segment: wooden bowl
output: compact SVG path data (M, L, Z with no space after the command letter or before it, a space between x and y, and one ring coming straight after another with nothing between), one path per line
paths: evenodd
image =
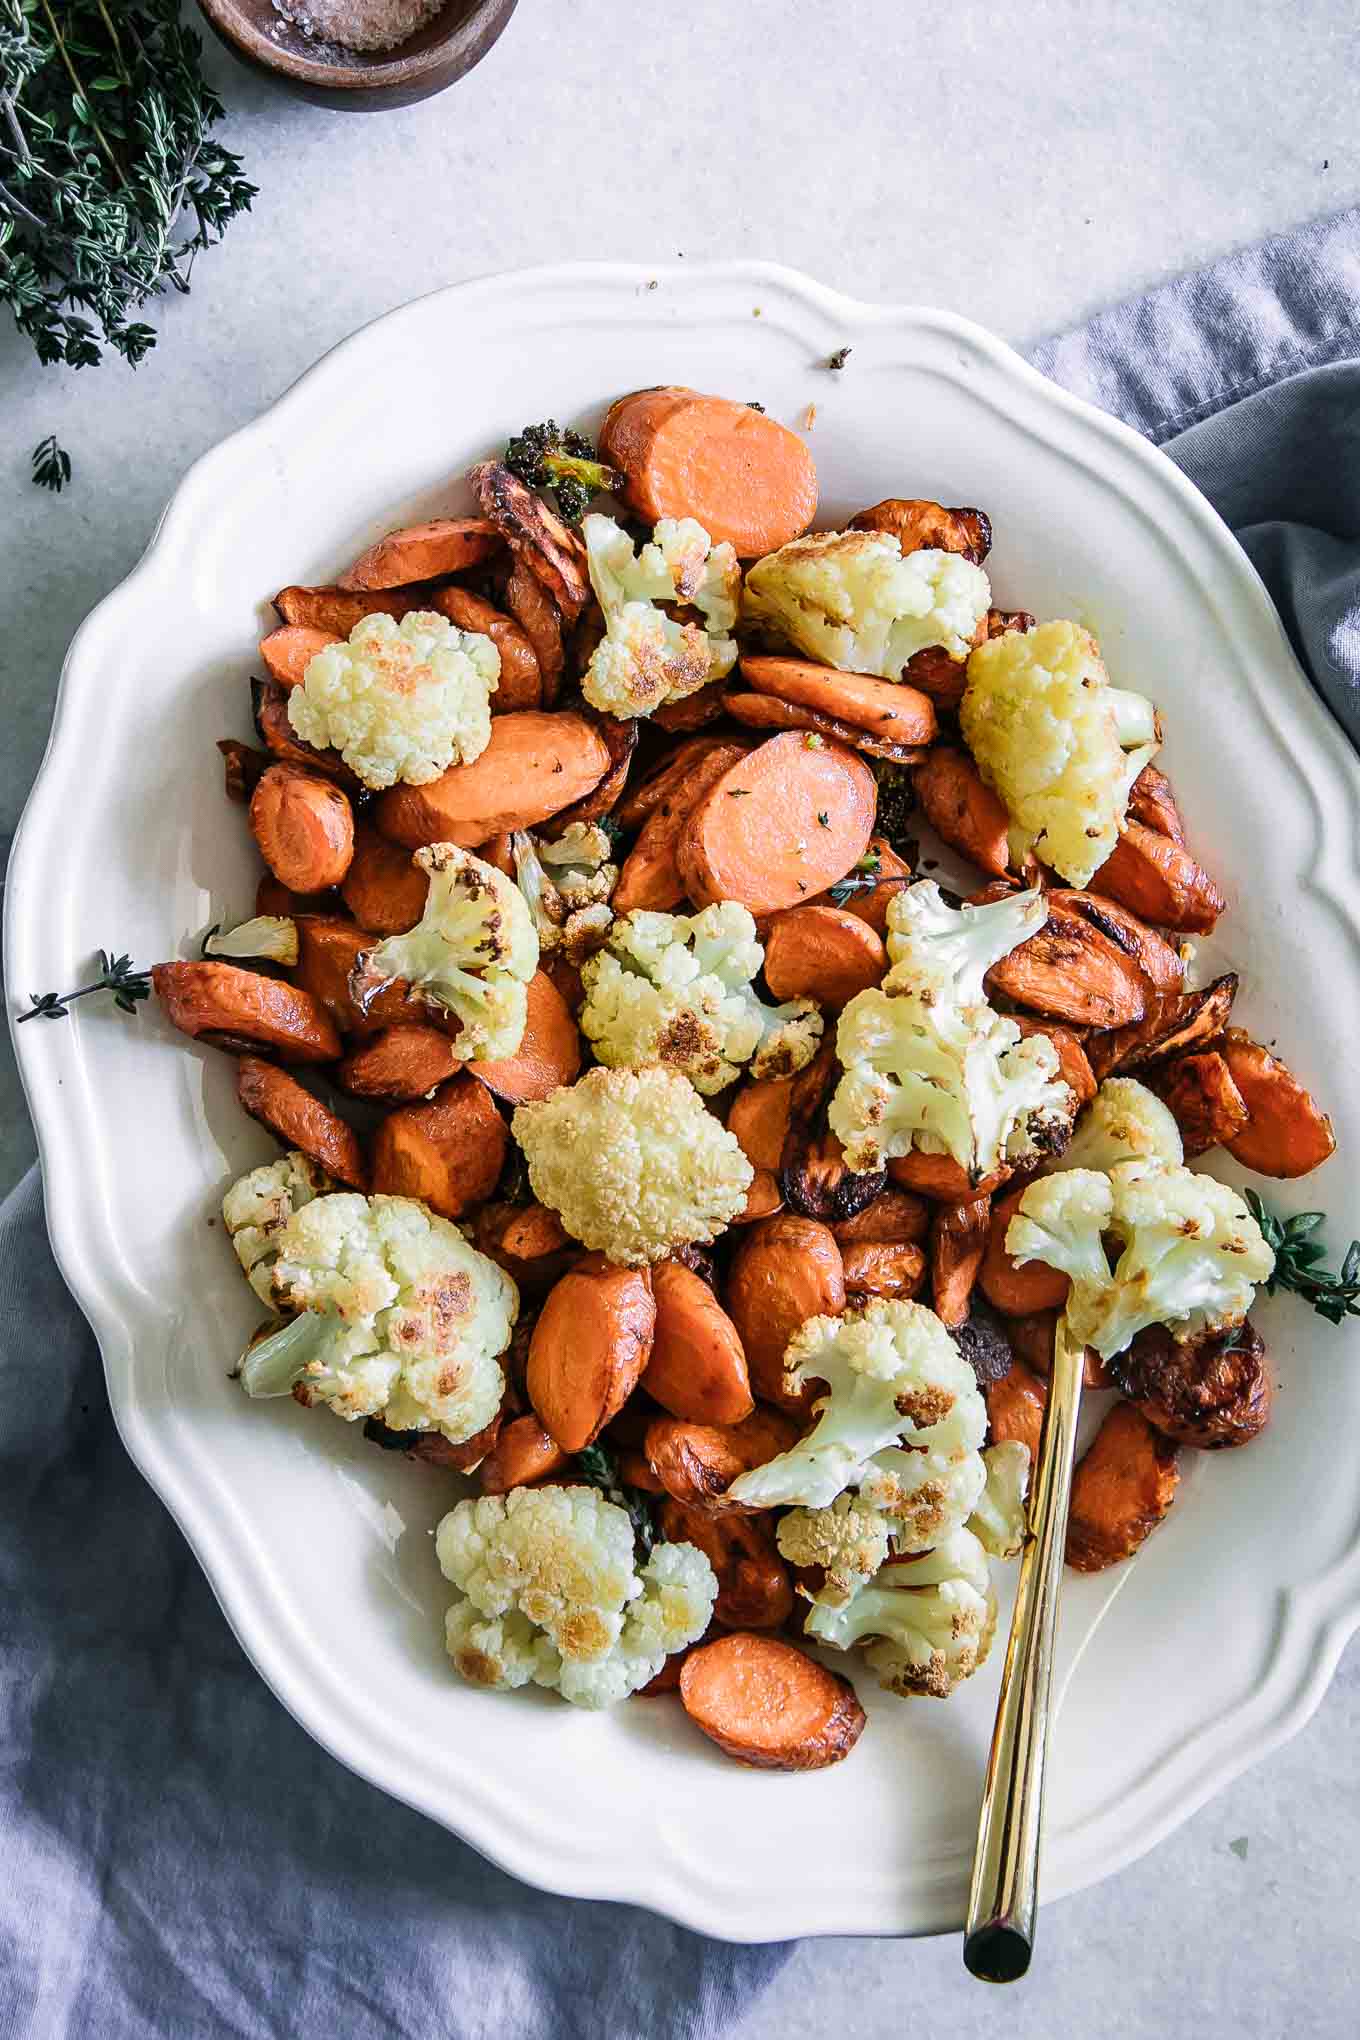
M355 52L310 39L275 10L271 0L198 0L200 10L216 34L237 56L307 100L339 109L368 110L412 104L447 87L475 66L498 39L519 0L448 0L434 20L395 49L378 53ZM298 0L297 11L305 14L305 0Z

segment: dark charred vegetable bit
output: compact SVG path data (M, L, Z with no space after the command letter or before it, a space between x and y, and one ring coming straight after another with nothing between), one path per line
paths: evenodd
M851 345L842 345L831 353L824 363L826 369L833 372L838 372L844 369L847 360L852 351Z
M639 1561L645 1559L651 1551L657 1536L656 1523L651 1500L641 1490L623 1485L613 1457L603 1444L597 1442L574 1455L574 1469L576 1476L604 1492L608 1499L625 1510L632 1524Z
M560 514L572 526L580 524L594 495L615 491L622 479L618 472L600 461L591 440L574 428L561 428L552 420L525 428L508 442L503 460L512 473L529 487L552 491Z
M791 1211L829 1223L847 1220L863 1210L886 1185L885 1171L857 1174L846 1165L841 1144L827 1124L826 1109L841 1071L829 1043L793 1081L789 1119L778 1176L784 1198Z
M962 1356L972 1368L980 1388L985 1389L988 1384L1002 1379L1011 1371L1015 1358L1004 1322L976 1293L971 1299L969 1316L965 1323L953 1330L951 1335Z
M238 804L246 804L256 784L272 762L270 755L234 739L222 739L217 741L217 748L223 760L226 798Z
M134 1015L137 1005L151 995L151 976L149 971L133 967L129 955L114 955L101 949L96 952L100 974L94 981L65 994L50 992L40 995L30 995L30 1009L16 1016L16 1025L36 1017L55 1019L66 1017L70 1003L101 991L112 992L117 1009Z
M468 1439L455 1444L437 1431L410 1430L404 1431L393 1430L373 1416L365 1421L363 1434L366 1440L388 1451L399 1451L411 1458L440 1469L465 1473L473 1471L494 1447L502 1425L504 1412L498 1412L489 1425Z
M1238 987L1238 974L1229 971L1198 992L1179 994L1154 993L1142 1018L1126 1026L1093 1034L1084 1042L1091 1067L1098 1082L1113 1074L1124 1074L1213 1041L1224 1030Z
M881 835L911 863L915 862L916 844L908 833L916 807L910 771L886 763L874 767L878 787L875 826L875 832Z
M1269 1296L1282 1289L1300 1295L1320 1316L1337 1325L1348 1316L1360 1316L1360 1239L1352 1242L1338 1273L1322 1267L1328 1248L1314 1236L1327 1219L1323 1212L1305 1212L1281 1221L1250 1187L1242 1193L1276 1259L1274 1271L1264 1286Z
M1157 1430L1181 1445L1207 1450L1231 1448L1251 1441L1265 1427L1271 1412L1271 1389L1262 1339L1248 1320L1224 1331L1204 1332L1187 1341L1176 1340L1165 1327L1155 1326L1141 1330L1128 1350L1109 1363L1115 1384Z

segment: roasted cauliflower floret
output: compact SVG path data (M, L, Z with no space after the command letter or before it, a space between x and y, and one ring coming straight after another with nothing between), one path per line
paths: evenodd
M581 971L586 998L579 1021L600 1062L612 1067L639 1068L656 1063L683 1073L701 1093L712 1095L732 1082L746 1065L755 1077L786 1076L805 1066L817 1051L824 1023L813 1002L800 998L776 1007L766 1007L751 987L764 956L750 912L738 903L721 901L690 917L636 909L614 922L606 945Z
M1043 925L1048 913L1040 892L1022 893L983 907L949 908L934 881L921 881L896 893L888 908L888 950L895 963L879 988L865 989L848 1002L837 1026L837 1054L843 1069L827 1115L852 1170L867 1173L915 1148L951 1156L978 1183L1007 1160L1029 1161L1063 1150L1071 1128L1075 1098L1060 1076L1057 1051L1046 1034L1022 1039L1017 1023L994 1012L982 990L985 970Z
M229 929L213 929L203 942L201 951L205 957L244 959L263 959L290 967L298 962L299 944L296 921L286 916L256 916Z
M743 1208L753 1172L737 1141L704 1106L688 1081L671 1070L653 1067L639 1070L595 1068L545 1101L521 1105L514 1114L513 1134L524 1153L536 1199L558 1213L566 1230L583 1244L626 1266L660 1261L681 1244L712 1241Z
M877 1572L888 1556L891 1524L881 1510L857 1494L843 1493L826 1508L793 1507L777 1523L776 1540L781 1554L792 1566L824 1569L825 1580L815 1599L835 1605L843 1605L857 1588Z
M699 1639L710 1619L718 1585L708 1559L690 1544L657 1544L640 1572L636 1569L633 1527L626 1512L592 1488L545 1487L461 1502L438 1524L435 1547L441 1570L460 1592L446 1619L446 1646L458 1671L468 1682L503 1691L532 1682L554 1689L573 1704L595 1709L613 1705L655 1677L668 1655Z
M1081 1114L1063 1159L1066 1168L1107 1171L1121 1162L1144 1158L1174 1164L1183 1162L1183 1143L1177 1122L1162 1100L1133 1078L1106 1078L1094 1098Z
M505 1383L498 1357L507 1349L518 1313L518 1292L509 1276L471 1246L457 1227L410 1198L340 1192L313 1197L294 1210L275 1239L276 1251L269 1272L268 1299L277 1310L297 1314L248 1350L239 1368L242 1385L253 1398L289 1394L308 1406L324 1404L348 1421L374 1416L395 1431L435 1430L459 1444L487 1426L501 1405Z
M454 1052L467 1060L495 1060L513 1055L520 1045L527 1016L527 983L538 967L539 943L523 893L503 873L454 844L440 843L416 850L413 862L428 874L429 884L423 916L407 933L390 936L360 956L351 978L351 994L363 1010L382 988L396 980L406 980L425 1003L458 1023L453 1038Z
M958 554L926 548L902 556L898 539L887 533L853 530L805 535L762 559L748 571L743 609L745 621L770 630L810 657L840 669L899 681L909 659L926 647L943 647L954 660L963 661L990 604L990 585L983 570Z
M1146 697L1111 686L1093 637L1076 623L1061 620L1044 623L1031 632L1007 632L976 647L969 656L967 686L960 709L960 729L983 777L1000 796L1009 813L1011 860L1018 869L1031 852L1076 887L1085 887L1112 852L1122 828L1133 782L1159 748L1156 711Z
M1030 1185L1007 1229L1006 1249L1018 1263L1039 1260L1067 1272L1073 1281L1063 1320L1072 1343L1093 1346L1106 1360L1123 1351L1145 1325L1164 1325L1181 1339L1230 1327L1245 1319L1257 1286L1273 1273L1274 1255L1239 1194L1211 1177L1174 1164L1146 1159L1119 1163L1106 1174L1082 1169L1061 1172ZM1112 1269L1104 1242L1110 1234L1121 1248Z
M900 1695L945 1698L986 1660L995 1629L996 1607L985 1550L968 1530L960 1528L923 1556L890 1562L844 1604L815 1603L806 1622L807 1635L844 1650L859 1646L866 1664L879 1674L881 1686Z
M582 526L591 581L607 626L582 682L584 697L600 710L622 718L641 718L727 674L736 662L737 646L730 634L736 621L741 573L731 543L714 545L695 519L664 519L656 525L653 540L636 553L629 537L611 518L597 513L586 516ZM698 612L702 622L676 620L663 605L685 604Z
M223 1219L240 1264L257 1296L267 1305L273 1305L271 1278L282 1235L295 1210L338 1187L317 1164L299 1152L293 1150L279 1159L251 1170L228 1188L222 1203Z
M462 630L435 612L412 611L399 621L379 612L361 619L346 640L326 647L309 661L301 684L289 691L288 720L303 742L337 751L365 785L377 791L400 782L420 785L434 780L455 764L470 763L483 753L490 739L489 695L499 687L500 654L489 636Z
M1006 1439L983 1449L982 1457L986 1472L986 1484L966 1527L976 1537L990 1556L1003 1559L1014 1556L1021 1549L1027 1530L1026 1500L1029 1486L1030 1456L1027 1445L1019 1439Z
M529 908L542 954L561 951L571 963L580 965L601 946L614 919L608 903L618 879L618 867L612 860L612 841L606 830L596 824L572 823L555 842L544 841L526 831L512 832L511 845L519 888Z

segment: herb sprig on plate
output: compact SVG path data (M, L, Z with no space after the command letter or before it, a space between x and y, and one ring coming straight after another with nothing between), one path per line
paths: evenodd
M1247 1187L1243 1196L1276 1258L1274 1273L1265 1285L1267 1295L1282 1289L1296 1294L1308 1302L1319 1315L1337 1325L1349 1316L1360 1316L1360 1240L1352 1241L1338 1272L1323 1267L1329 1249L1316 1235L1326 1220L1326 1214L1311 1210L1283 1220L1269 1210L1255 1191Z

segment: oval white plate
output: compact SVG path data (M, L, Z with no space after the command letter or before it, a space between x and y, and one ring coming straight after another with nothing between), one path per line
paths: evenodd
M101 942L148 960L174 954L211 920L250 912L256 866L241 812L224 803L214 738L247 731L246 681L275 586L326 580L384 527L464 500L452 477L533 417L593 418L615 392L673 380L751 398L792 424L813 404L824 523L890 493L986 507L998 533L990 567L1000 603L1089 621L1119 682L1148 689L1167 712L1167 762L1199 846L1231 894L1232 910L1204 963L1243 971L1242 1017L1323 1091L1346 1155L1360 1154L1360 1091L1338 1041L1360 1007L1356 856L1360 771L1299 673L1259 581L1224 527L1172 466L1132 433L1059 392L981 330L938 312L859 305L785 270L744 264L649 273L617 267L555 269L462 285L397 311L335 349L261 419L201 459L178 490L141 565L76 634L63 676L52 743L13 852L5 937L13 997L66 983ZM214 1215L224 1183L272 1149L234 1104L230 1061L190 1047L147 1008L137 1020L83 1006L64 1025L29 1025L15 1037L42 1148L50 1228L62 1270L98 1333L122 1438L191 1541L241 1641L281 1699L335 1756L528 1880L567 1893L632 1900L729 1939L948 1930L960 1921L1000 1655L948 1705L900 1702L862 1683L872 1722L850 1762L805 1779L747 1773L714 1755L670 1700L587 1716L542 1695L490 1697L460 1686L441 1654L442 1591L428 1535L447 1494L439 1478L375 1450L328 1416L246 1403L226 1374L256 1316ZM1360 1378L1352 1338L1280 1299L1260 1313L1280 1384L1276 1421L1249 1453L1186 1457L1181 1499L1134 1569L1067 1586L1064 1669L1080 1658L1059 1725L1049 1809L1045 1895L1099 1879L1151 1843L1307 1718L1360 1611ZM1276 1203L1326 1205L1336 1246L1360 1231L1360 1175L1344 1159ZM844 344L854 350L840 375L819 365Z

